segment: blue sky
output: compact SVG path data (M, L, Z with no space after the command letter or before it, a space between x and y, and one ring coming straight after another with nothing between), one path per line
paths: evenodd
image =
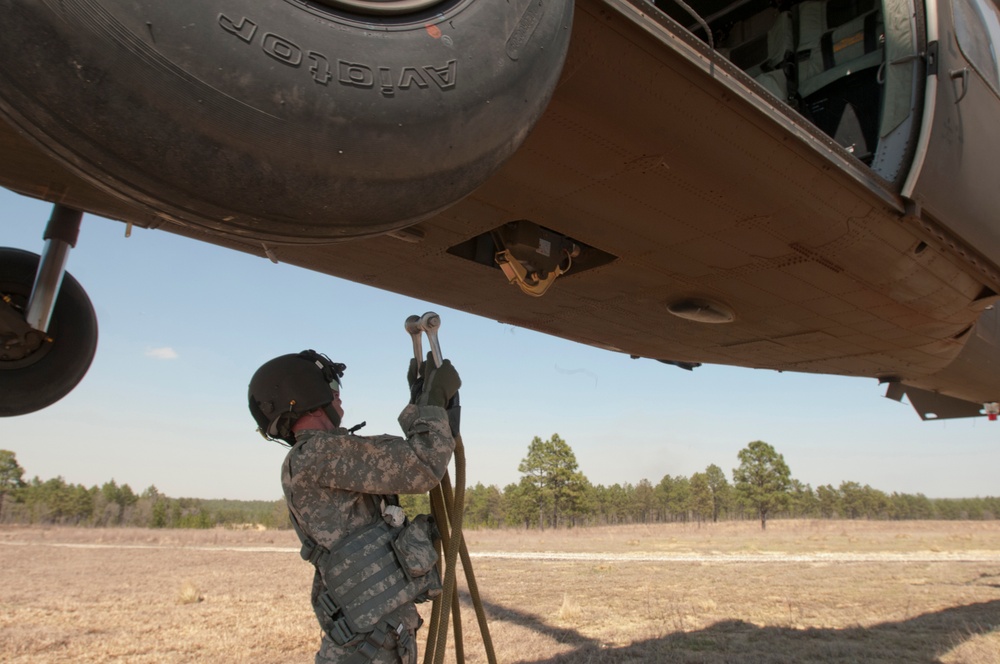
M404 374L413 348L403 326L406 316L432 310L442 315L441 344L462 375L463 436L467 452L469 482L504 485L519 480L517 467L533 437L559 434L574 449L581 471L595 484L658 482L665 474L689 476L714 462L730 474L740 449L753 440L765 440L783 454L795 478L813 486L850 480L885 490L949 497L1000 495L1000 424L978 419L922 422L910 406L884 399L876 380L705 366L691 372L555 338L390 293L157 231L135 230L127 240L123 224L85 214L78 245L70 256L69 271L84 285L97 311L101 335L95 361L81 385L62 401L38 413L0 420L0 448L13 450L27 475L92 485L114 479L139 491L153 484L169 496L273 500L280 497L279 468L285 449L258 436L246 406L246 385L255 368L274 356L313 347L348 365L344 390L345 424L368 421L361 434L398 433L396 417L408 398ZM50 206L0 189L0 244L38 252Z

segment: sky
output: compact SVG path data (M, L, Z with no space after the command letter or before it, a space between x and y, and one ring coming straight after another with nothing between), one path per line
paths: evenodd
M13 451L27 478L62 476L67 482L89 486L114 480L139 492L152 485L170 497L276 500L281 497L280 468L286 449L261 437L246 407L247 384L256 367L276 356L311 348L347 365L343 395L346 425L368 422L358 434L400 433L396 418L409 398L405 375L413 345L403 326L407 316L433 310L441 316L440 344L461 375L462 428L469 484L505 485L519 481L518 466L534 436L547 439L557 432L573 449L581 472L594 484L659 482L665 474L689 476L715 463L731 477L740 448L762 439L783 455L795 478L812 486L854 481L888 492L923 493L930 497L1000 496L1000 423L981 418L923 422L908 404L887 400L875 379L814 375L706 365L691 372L543 334L167 233L135 228L127 239L124 224L87 214L67 268L88 292L99 319L98 354L80 385L60 402L34 414L0 419L0 448ZM39 253L51 205L0 189L0 244Z

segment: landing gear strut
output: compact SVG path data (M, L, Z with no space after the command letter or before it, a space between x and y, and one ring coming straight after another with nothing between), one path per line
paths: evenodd
M65 269L69 251L75 244L82 213L56 204L45 233L46 246L41 257L18 249L0 248L0 416L15 416L34 412L54 403L70 392L86 374L96 351L97 323L93 307L83 288Z

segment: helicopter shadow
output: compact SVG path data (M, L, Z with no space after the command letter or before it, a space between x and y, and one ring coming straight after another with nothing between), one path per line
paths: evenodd
M935 663L944 654L974 636L1000 628L1000 599L950 607L899 621L889 621L868 626L854 626L842 628L798 628L769 626L762 627L740 620L724 620L700 630L675 632L656 638L641 640L622 646L604 643L570 628L550 625L537 616L513 608L483 601L490 620L502 620L531 630L570 647L569 651L543 659L517 659L514 664L555 664L659 662L783 664L806 662L858 663L872 661L910 663ZM999 651L993 661L1000 662Z

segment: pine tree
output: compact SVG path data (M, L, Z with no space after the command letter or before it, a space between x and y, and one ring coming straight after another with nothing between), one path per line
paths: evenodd
M720 514L724 510L728 509L731 498L732 489L724 473L720 467L712 463L706 468L705 473L712 495L712 516L713 522L717 522Z
M781 454L778 454L772 446L762 441L753 441L737 454L741 465L733 471L736 489L742 500L758 512L762 529L766 529L766 522L769 514L786 503L790 486L790 471Z
M694 515L699 524L713 515L713 496L707 474L702 472L693 474L690 479L690 488L688 508Z
M0 450L0 522L2 522L3 506L7 494L12 492L24 486L23 477L24 470L18 464L14 452L6 450Z
M523 476L522 481L526 480L535 488L540 528L545 523L545 513L551 513L551 525L557 528L561 513L573 514L586 494L586 478L578 472L576 458L570 446L555 433L550 440L543 441L536 435L529 446L527 456L520 462L519 469Z

